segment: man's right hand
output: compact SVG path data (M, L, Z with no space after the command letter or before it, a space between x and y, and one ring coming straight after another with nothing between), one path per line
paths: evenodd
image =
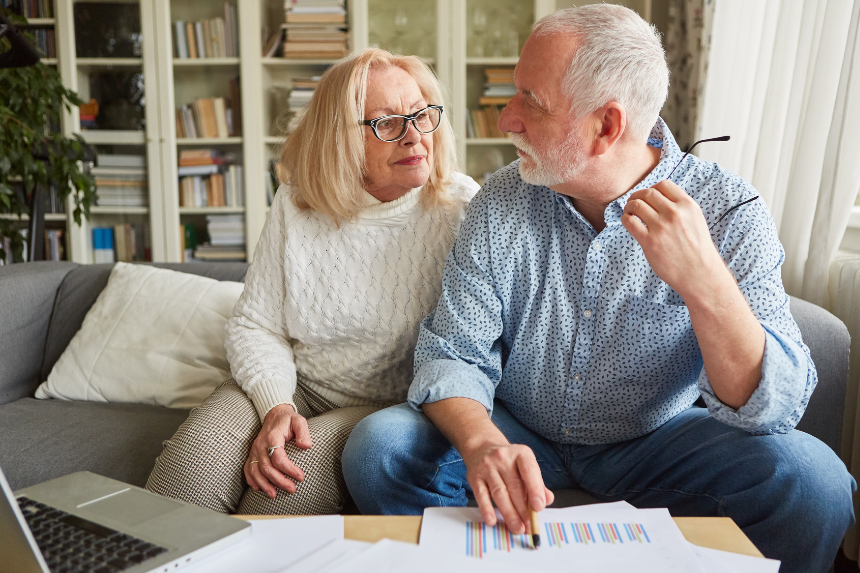
M479 507L483 521L490 526L494 526L497 522L493 501L499 510L509 530L514 534L531 533L529 516L530 507L539 512L554 501L554 494L544 486L539 465L531 449L524 445L513 444L505 443L485 444L463 456L467 471L467 479L472 489Z
M303 471L289 459L283 446L291 440L295 440L296 446L306 450L313 447L306 419L295 411L291 405L283 404L270 409L263 422L263 427L254 442L244 468L246 480L250 487L256 491L262 491L273 500L277 496L277 487L290 493L295 493L297 485L286 476L301 482L305 477ZM268 448L280 445L269 458Z

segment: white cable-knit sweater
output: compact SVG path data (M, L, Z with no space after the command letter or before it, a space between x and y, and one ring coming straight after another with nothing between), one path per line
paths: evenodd
M226 327L226 351L234 378L251 399L262 421L272 406L291 403L298 379L312 390L342 407L367 404L390 404L404 401L412 379L413 355L421 320L434 308L440 296L442 269L470 199L478 190L477 182L456 172L450 189L453 205L427 211L419 204L420 188L399 199L384 204L365 192L367 204L356 221L336 227L331 220L315 211L298 209L284 185L277 193L245 280L245 288Z

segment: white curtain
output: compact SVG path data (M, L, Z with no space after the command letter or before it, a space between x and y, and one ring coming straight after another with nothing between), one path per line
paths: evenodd
M859 99L857 42L858 0L715 0L709 66L705 79L697 126L697 139L730 134L731 142L702 144L697 150L698 156L716 161L752 182L772 212L787 254L782 277L789 293L826 306L828 267L847 225L851 207L860 186L860 147L857 140Z
M860 0L715 0L708 69L699 103L697 139L730 134L730 143L706 143L697 149L698 156L718 162L752 182L772 211L786 254L782 277L788 293L827 308L831 307L828 289L829 268L846 228L860 185L860 40L858 36ZM857 389L851 386L846 405L842 457L856 478L860 477L860 428L856 428ZM843 550L850 558L857 559L860 529L856 528L847 535ZM860 341L853 341L854 351L860 350Z

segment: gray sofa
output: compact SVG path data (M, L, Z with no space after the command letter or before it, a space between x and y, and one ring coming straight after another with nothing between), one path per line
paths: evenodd
M187 416L187 411L145 405L37 400L32 397L82 323L84 317L106 284L112 266L44 262L0 267L0 465L14 490L77 471L87 470L143 487L164 439L170 437ZM791 299L792 311L811 350L819 375L819 384L798 428L817 437L839 453L848 361L849 336L844 325L827 311L798 299ZM243 281L248 265L240 263L215 264L163 264L158 266L223 280ZM583 492L559 492L556 505L572 505L582 501Z

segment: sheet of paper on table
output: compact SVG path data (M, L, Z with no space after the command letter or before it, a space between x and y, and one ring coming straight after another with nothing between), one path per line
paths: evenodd
M342 540L344 528L342 515L330 516L302 517L278 519L251 520L252 531L251 536L240 542L224 549L182 570L186 573L233 573L241 571L251 571L255 573L277 573L334 540Z
M781 562L777 560L758 558L740 554L701 547L690 544L692 549L699 559L705 573L778 573Z
M597 570L606 573L636 571L640 573L704 573L698 559L666 509L632 509L614 504L597 504L560 509L546 509L540 512L541 548L531 549L529 536L510 534L501 520L494 528L483 525L478 508L425 508L420 538L420 546L436 551L448 551L477 560L520 565L535 571Z
M346 539L338 539L330 542L285 569L281 573L318 573L347 562L354 556L370 547L372 543Z
M401 573L405 571L413 573L532 573L530 569L514 564L475 560L452 552L430 550L411 543L384 539L356 553L343 546L332 545L331 552L336 553L343 549L347 549L346 554L324 566L311 569L301 569L301 573ZM317 553L325 553L330 548L324 548ZM294 573L294 569L290 568L284 573Z

